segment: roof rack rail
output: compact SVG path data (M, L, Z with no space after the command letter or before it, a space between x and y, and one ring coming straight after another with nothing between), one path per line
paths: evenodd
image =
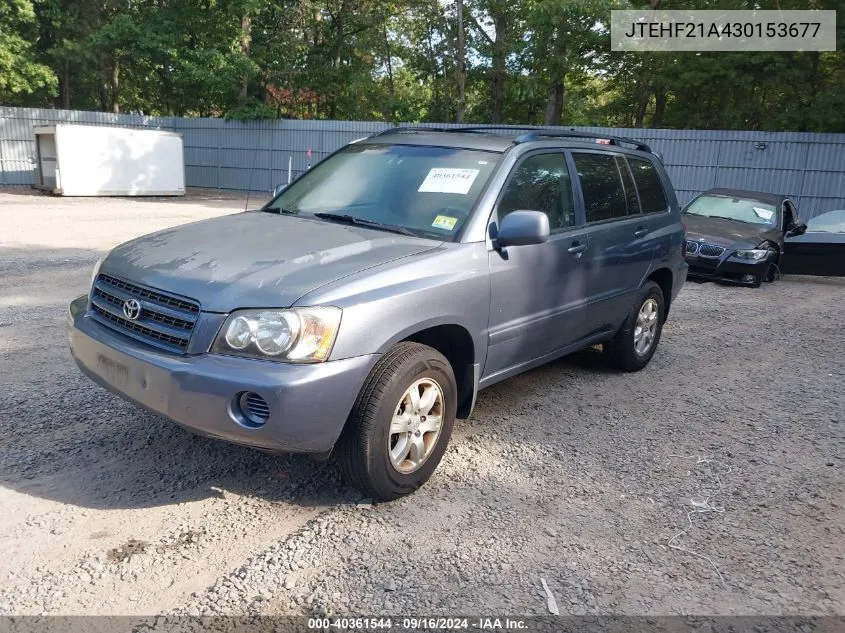
M650 153L653 153L650 147L645 143L629 138L590 132L583 132L572 130L565 131L561 130L550 130L542 128L537 128L514 139L514 143L518 144L536 140L543 137L562 138L581 138L594 139L598 141L606 140L608 144L620 146L624 144L632 145L638 150Z
M591 132L584 132L573 130L566 130L552 129L539 126L480 125L482 126L467 126L440 128L435 131L458 133L484 133L492 130L517 131L527 131L527 133L514 138L514 144L524 143L541 137L576 138L587 138L599 140L606 140L610 144L618 146L624 144L633 145L637 150L653 153L650 147L646 144L630 138Z
M483 125L479 126L465 126L444 128L442 131L446 132L463 133L484 133L493 130L518 131L524 130L533 131L541 130L544 129L536 126L519 126L497 125Z
M518 136L513 141L514 145L546 138L573 138L594 139L598 141L604 141L608 144L619 146L624 144L633 146L638 150L650 153L654 153L646 143L629 138L592 132L552 129L535 126L523 126L490 125L486 126L433 127L419 126L395 127L386 129L373 136L379 136L393 133L410 132L480 133L484 133L497 130L512 131L516 132L523 131L527 132Z
M376 136L386 134L406 131L421 132L431 131L436 132L449 132L458 133L477 132L482 133L493 130L511 130L515 131L526 130L531 131L544 129L536 126L526 126L488 125L486 126L452 126L448 127L428 126L396 126L389 128L377 133Z
M396 133L407 132L443 132L448 130L446 128L421 126L397 126L383 130L373 135L374 136L379 136Z

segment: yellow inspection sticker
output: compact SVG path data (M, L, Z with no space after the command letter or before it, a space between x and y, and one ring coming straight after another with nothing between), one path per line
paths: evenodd
M451 231L453 230L457 222L457 218L443 215L438 215L434 220L432 224L433 227Z

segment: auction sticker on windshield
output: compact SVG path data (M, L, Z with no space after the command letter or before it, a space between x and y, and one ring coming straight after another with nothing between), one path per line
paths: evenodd
M753 209L757 215L761 218L766 220L770 220L773 216L774 212L770 210L758 207L753 207Z
M449 216L439 215L435 218L432 224L433 227L450 231L454 229L457 221L457 218Z
M418 189L419 192L447 193L460 194L467 194L479 173L479 170L473 169L451 168L432 168Z

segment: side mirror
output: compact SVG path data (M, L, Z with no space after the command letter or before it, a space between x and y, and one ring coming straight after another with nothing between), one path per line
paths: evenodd
M538 211L522 210L509 213L501 221L494 242L495 248L502 248L508 246L521 246L545 243L551 234L547 215Z
M806 223L799 221L792 224L792 225L787 232L790 235L801 235L805 233L807 229Z
M289 185L285 184L279 184L274 188L273 192L273 196L274 198L284 191L287 187Z

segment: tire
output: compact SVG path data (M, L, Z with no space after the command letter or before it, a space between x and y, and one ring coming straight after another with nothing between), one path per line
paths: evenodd
M440 463L453 429L457 406L457 387L452 367L444 356L432 348L418 343L401 342L390 349L377 363L369 375L354 405L337 446L337 459L345 479L367 495L381 501L390 501L412 493L426 482ZM428 414L418 414L411 408L414 388L422 410L428 403L427 398L435 398ZM409 432L390 434L395 415L395 429L406 424ZM438 431L424 431L435 426L435 418L439 419ZM408 448L406 460L400 459L404 448Z
M775 250L774 254L769 257L770 260L765 272L762 276L762 281L767 282L774 282L776 278L777 266L779 259L779 252Z
M656 283L649 281L642 287L632 308L619 331L615 335L611 341L603 346L603 353L608 363L613 367L620 370L630 372L641 370L649 363L657 348L662 331L665 312L664 296L660 287ZM638 320L641 310L645 310L648 303L654 310L654 326L648 347L643 350L638 351L636 339Z

